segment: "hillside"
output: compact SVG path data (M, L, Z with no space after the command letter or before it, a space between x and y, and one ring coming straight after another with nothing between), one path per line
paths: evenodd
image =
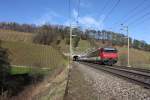
M24 66L39 67L46 67L53 68L63 66L66 64L66 60L62 54L57 50L54 48L50 46L43 45L37 44L32 43L32 41L34 34L32 33L19 32L15 31L7 30L0 30L0 40L2 40L1 44L3 48L7 48L9 51L9 56L12 65Z
M34 34L32 33L19 32L15 31L5 30L0 30L0 39L3 40L2 45L4 48L8 48L10 50L11 56L10 54L11 63L17 65L24 65L31 66L46 67L55 66L59 66L59 65L55 59L53 58L54 56L58 58L60 61L61 64L61 60L64 59L62 55L60 54L69 52L69 45L66 45L65 40L61 40L59 44L56 46L57 50L50 46L46 46L37 44L33 44L32 41ZM130 51L130 62L132 66L138 67L142 66L143 67L150 67L149 65L150 63L150 53L145 51L140 50L131 48ZM72 48L74 49L74 53L84 53L95 47L96 44L97 46L98 47L109 46L110 44L111 43L106 43L104 44L100 41L93 41L93 43L87 40L83 40L81 38L79 42L77 48ZM119 55L119 60L118 64L121 65L126 65L127 63L127 49L124 45L123 47L116 46L117 49L118 47ZM92 44L94 43L94 45ZM64 62L63 60L62 62Z
M34 34L32 33L21 32L8 30L0 30L0 40L1 40L0 44L2 48L7 48L10 62L10 67L11 65L9 72L10 78L5 78L7 83L4 83L4 85L0 85L3 86L6 84L9 84L6 89L11 93L7 95L13 96L11 95L16 94L22 95L22 93L27 92L21 98L27 97L27 96L30 91L34 91L29 95L34 95L36 98L35 92L43 94L44 93L48 93L48 94L43 96L45 99L45 96L49 98L50 97L60 97L64 95L66 84L67 71L66 67L68 63L67 59L62 53L59 49L55 48L54 46L38 44L33 43L32 39L33 41ZM62 76L62 75L59 74L63 72L63 74L64 74L62 78L63 79L55 79L56 76ZM54 85L53 84L51 81L52 81L52 77L56 84L54 86L50 87L52 85L48 86L50 84ZM45 88L45 91L40 91L42 90L38 88L38 86L42 86L43 85L42 89ZM20 100L19 95L12 100ZM60 96L53 94L57 93L58 91ZM45 84L49 87L46 87L42 84ZM66 48L61 46L61 48L68 49ZM51 91L52 88L53 89L56 91ZM4 98L1 95L0 96L0 98ZM65 45L63 41L61 42ZM62 82L64 83L62 85L61 81ZM59 80L58 82L55 80ZM61 89L61 94L59 91L60 91ZM53 92L49 93L49 91ZM51 90L47 90L48 89L50 89Z

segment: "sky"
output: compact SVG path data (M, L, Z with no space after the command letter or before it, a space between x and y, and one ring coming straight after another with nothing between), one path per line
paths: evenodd
M128 26L129 30L129 36L135 39L143 40L150 44L150 0L70 0L70 8L69 5L69 0L0 0L0 22L15 22L23 24L23 23L41 25L47 23L53 24L68 25L70 24L70 22L74 25L76 25L77 20L78 22L78 26L85 28L93 28L99 30L106 29L112 31L119 32L125 34L127 33L126 30L119 30L124 27L119 24L124 24L124 26ZM78 11L78 7L79 9L79 14Z

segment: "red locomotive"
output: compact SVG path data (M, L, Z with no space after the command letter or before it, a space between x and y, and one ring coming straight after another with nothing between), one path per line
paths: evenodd
M85 56L77 57L77 55L75 60L83 61L97 63L101 64L112 65L116 63L117 63L118 57L118 53L116 48L98 48L98 49L88 53L89 54L83 55Z

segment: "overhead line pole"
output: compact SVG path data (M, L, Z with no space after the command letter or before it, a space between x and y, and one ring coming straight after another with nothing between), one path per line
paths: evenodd
M70 61L72 57L72 50L73 52L72 47L72 26L70 22Z
M129 54L127 54L128 56L127 60L128 59L127 63L127 67L131 67L130 64L130 45L129 32L129 27L127 26L123 26L123 24L121 24L125 29L125 30L127 33L127 37L128 41L127 39L128 43L128 47L127 45L128 51L127 53ZM123 30L123 29L122 28L122 30Z
M130 50L129 52L130 45L129 36L128 25L127 27L127 31L128 43L128 67L132 67L130 65Z
M70 64L71 62L72 57L73 53L72 42L72 35L73 37L72 32L72 27L74 27L71 22L71 11L68 11L70 12L69 16L70 14L69 18L70 16ZM78 24L79 13L80 1L81 0L79 0L78 9L77 24ZM69 9L71 10L71 8Z
M71 67L71 63L72 55L72 42L71 44L72 38L71 39L72 33L72 28L71 21L72 23L71 18L71 0L67 0L69 1L69 16L70 30L70 39L69 52L69 64L68 69L72 68Z

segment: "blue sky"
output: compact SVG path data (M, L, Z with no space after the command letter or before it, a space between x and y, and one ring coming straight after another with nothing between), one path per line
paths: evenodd
M110 11L117 1L118 0L80 0L80 10L79 16L78 20L81 27L91 28L102 29L106 29L118 32L122 32L122 33L126 34L126 32L120 30L121 26L119 25L123 22L125 22L124 24L129 26L129 32L131 37L134 38L141 40L145 40L146 42L150 43L150 15L143 17L142 16L146 13L150 12L150 0L145 0L145 2L142 1L144 0L120 0L120 1L117 7L108 15L109 11ZM35 24L39 25L43 24L47 22L53 24L61 24L68 25L70 20L69 19L69 12L68 1L70 0L0 0L0 21L24 23ZM78 12L77 14L78 2L79 0L71 0L71 13L72 23L74 23L77 18ZM131 10L134 8L139 4L141 5L136 8L136 10ZM103 9L106 2L107 6Z

